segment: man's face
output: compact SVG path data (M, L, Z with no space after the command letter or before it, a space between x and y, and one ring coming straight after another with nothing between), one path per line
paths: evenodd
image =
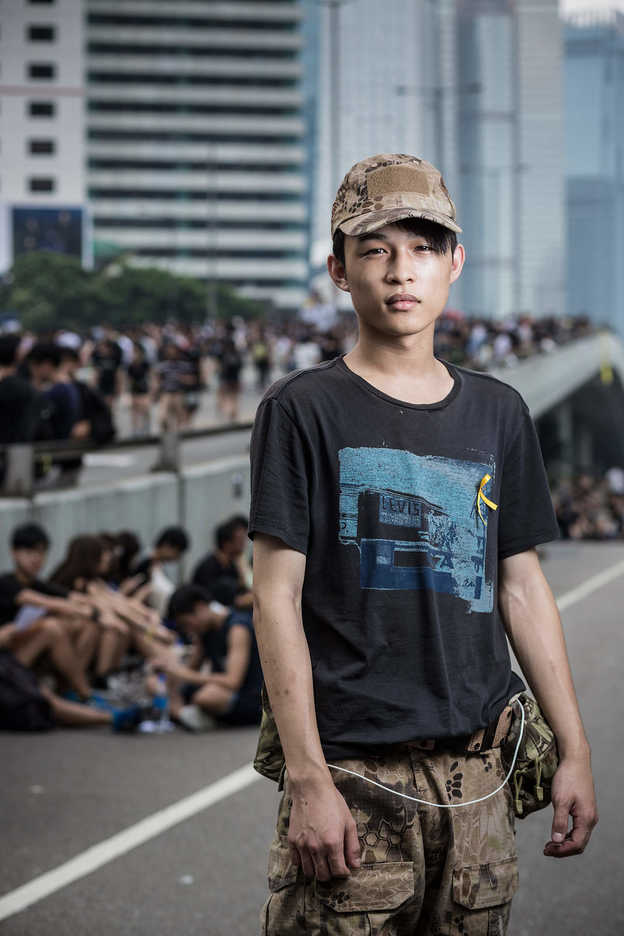
M192 612L177 616L176 623L179 628L186 634L190 636L199 635L215 628L215 620L208 603L199 600L195 605Z
M389 224L371 234L358 237L345 236L345 263L343 267L332 255L328 261L330 275L339 288L351 293L353 304L362 326L381 337L394 338L407 337L435 327L435 322L445 307L450 286L460 275L464 259L464 248L459 244L453 255L448 251L443 255L434 251L425 236L402 229L395 224Z
M31 362L30 365L30 369L33 380L39 384L51 383L56 374L56 369L53 361L45 361Z
M248 539L246 528L242 526L237 527L232 536L232 538L227 545L228 554L234 557L241 556L246 547Z
M158 556L161 562L165 563L170 562L176 562L180 559L181 553L178 547L165 543L158 547Z
M24 576L29 579L33 579L37 577L41 571L45 563L47 554L47 550L43 545L38 547L13 549L12 554L16 569Z

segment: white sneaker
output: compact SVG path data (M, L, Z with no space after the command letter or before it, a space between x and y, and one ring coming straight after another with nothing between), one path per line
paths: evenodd
M178 720L183 727L190 731L199 733L214 730L217 726L217 720L205 712L198 705L185 705L179 711L178 716Z

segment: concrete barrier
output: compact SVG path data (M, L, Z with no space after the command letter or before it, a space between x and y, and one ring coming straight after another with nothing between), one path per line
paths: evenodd
M213 532L216 525L233 514L247 514L249 506L249 461L247 456L235 456L185 468L178 474L158 473L103 485L40 493L31 500L16 498L0 500L0 572L11 568L9 539L12 529L19 524L30 521L40 523L49 533L52 543L46 573L50 572L63 557L69 540L80 533L116 532L125 528L136 532L144 546L149 546L159 531L166 526L179 523L187 529L192 539L191 549L180 565L180 577L188 575L199 558L213 548Z

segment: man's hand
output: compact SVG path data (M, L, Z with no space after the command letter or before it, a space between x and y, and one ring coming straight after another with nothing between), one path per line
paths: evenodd
M545 846L543 855L560 858L580 854L584 851L598 819L595 795L590 764L588 759L567 759L563 758L554 777L552 787L552 800L554 812L551 839ZM568 816L572 816L572 829L568 832Z
M299 787L291 785L292 802L288 839L293 863L301 866L306 877L311 878L315 876L320 881L329 881L331 877L349 877L350 870L360 867L361 856L356 824L344 799L331 782L324 782L319 784Z

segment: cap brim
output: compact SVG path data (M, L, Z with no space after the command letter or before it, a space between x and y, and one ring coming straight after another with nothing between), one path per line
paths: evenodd
M457 233L462 233L462 229L452 220L444 214L422 209L405 207L398 207L369 212L348 219L337 226L345 235L356 236L371 233L390 223L409 218L420 218L434 222Z

